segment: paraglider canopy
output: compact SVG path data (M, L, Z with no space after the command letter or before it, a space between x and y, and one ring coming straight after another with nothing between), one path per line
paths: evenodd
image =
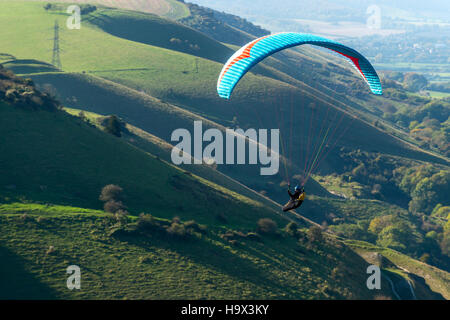
M292 33L278 33L259 38L247 44L238 50L227 62L223 67L217 83L217 90L220 97L229 99L234 88L242 77L254 66L267 57L279 51L292 47L305 44L315 45L329 49L338 53L347 58L367 83L371 89L372 93L382 95L382 87L378 75L369 61L355 50L332 40L310 34Z

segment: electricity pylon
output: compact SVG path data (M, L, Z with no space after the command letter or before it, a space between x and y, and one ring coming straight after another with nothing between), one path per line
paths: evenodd
M52 64L59 69L63 68L62 67L60 58L60 54L59 35L59 26L58 21L55 21L54 29L53 48Z

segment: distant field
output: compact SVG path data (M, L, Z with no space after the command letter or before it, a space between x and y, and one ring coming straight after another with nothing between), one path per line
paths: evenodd
M29 1L49 3L64 3L77 4L75 3L84 4L97 4L106 6L139 11L156 14L162 16L172 19L179 19L190 15L189 8L183 4L175 0L135 0L131 1L117 0L21 0L24 1ZM6 0L0 0L0 1L8 1Z
M429 80L434 81L432 82L450 81L450 64L443 64L421 63L417 63L400 62L396 63L374 63L375 68L382 70L396 71L407 72L417 72L425 74Z
M438 99L449 97L450 95L450 93L436 91L426 90L428 91L425 91L429 93L431 97L436 98L440 98Z
M56 19L61 27L61 58L63 70L76 72L89 71L101 71L145 69L152 70L152 68L170 68L171 66L188 65L192 68L194 60L191 56L183 55L157 47L148 48L147 45L118 38L82 22L82 28L78 30L69 30L63 27L66 23L67 15L48 13L43 9L41 3L8 2L2 1L0 5L0 40L4 51L7 47L8 53L18 58L32 58L47 62L51 62L53 42L49 40L53 35L53 27ZM25 17L19 25L14 17L19 13ZM98 55L99 51L107 54L107 60L104 54ZM20 33L24 36L19 38L15 36ZM216 67L219 71L220 67L218 63Z
M289 23L295 22L308 28L312 33L332 37L360 37L374 35L380 35L385 36L395 34L400 34L405 32L404 30L394 29L388 29L382 28L380 29L368 28L366 24L357 22L349 21L341 21L336 23L332 23L318 20L298 19L285 19Z

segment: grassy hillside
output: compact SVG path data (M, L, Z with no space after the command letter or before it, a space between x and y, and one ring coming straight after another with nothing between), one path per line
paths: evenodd
M82 30L62 30L61 38L75 44L62 52L63 70L96 75L91 78L81 74L51 73L29 73L37 83L53 85L54 93L70 107L93 111L100 114L116 114L130 123L169 142L172 130L179 128L192 129L192 119L209 119L208 126L231 127L281 128L284 139L284 154L292 163L287 172L282 165L278 176L261 178L255 166L219 166L219 170L257 191L261 191L280 203L285 202L286 194L283 186L288 176L295 183L293 176L301 174L306 164L312 161L312 152L320 145L319 125L314 125L322 118L327 118L326 125L340 123L335 136L340 138L339 142L324 145L324 153L329 155L319 164L322 172L334 172L343 163L337 154L340 146L381 154L394 155L409 158L445 162L397 139L361 119L353 105L347 105L347 99L332 95L333 91L320 84L331 65L317 62L324 54L309 50L299 58L296 54L292 60L304 66L300 75L294 72L282 56L267 60L267 66L255 70L256 74L249 73L238 86L232 100L226 101L217 98L215 90L216 78L222 64L210 60L229 53L228 48L184 26L150 15L132 12L100 8L86 17ZM11 16L24 5L30 13L29 20L35 20L36 26L29 35L31 43L36 42L43 35L33 30L44 31L43 25L47 23L51 27L56 17L63 26L65 17L55 12L45 12L39 4L19 3L6 7L4 23L15 24ZM193 54L182 53L180 48L160 48L170 42L171 36L166 30L175 32L176 37L198 39L203 45ZM28 55L20 41L8 38L5 43L12 54L19 58ZM335 86L339 87L349 79L357 79L352 73L336 67L333 73L346 74L344 79L336 79ZM309 192L320 195L326 195L322 188L310 179ZM48 54L28 48L45 61ZM321 81L312 82L310 74L320 74ZM161 30L153 33L138 33L139 27L143 30ZM17 63L12 62L5 65L19 70ZM103 81L101 78L110 80L121 85ZM114 37L113 33L120 33L122 38ZM106 33L98 27L107 29L112 33ZM312 51L313 57L308 57Z
M158 16L139 12L133 12L107 9L107 10L98 9L87 17L86 20L108 33L117 37L149 45L186 53L219 62L223 62L232 54L232 50L203 34L172 21Z
M319 85L330 71L344 75L343 79L333 77L335 88L342 87L346 80L362 81L346 70L333 64L329 58L322 61L322 53L309 50L302 54L292 53L289 59L305 66L299 74L292 70L282 56L267 60L267 66L247 75L239 85L231 102L216 98L215 83L221 64L208 59L199 58L200 52L205 52L204 57L216 51L206 51L215 42L198 33L198 39L204 42L196 56L177 51L161 48L164 37L154 37L143 32L138 40L132 30L138 30L137 25L164 31L165 39L170 42L170 36L165 29L175 30L177 37L194 37L196 31L152 15L100 8L87 17L93 23L86 23L83 29L62 32L61 37L65 36L84 50L77 52L71 48L62 53L63 69L87 73L96 76L92 77L76 73L28 73L39 85L53 85L52 91L69 106L102 114L116 114L128 122L168 142L171 132L178 128L192 129L192 119L211 120L206 125L220 128L229 127L281 128L284 139L284 155L292 161L287 171L282 164L278 176L261 178L256 166L218 166L219 170L255 190L263 192L273 199L281 203L285 202L286 195L284 185L288 175L294 184L294 176L302 174L305 166L311 163L313 153L320 144L320 119L326 118L325 126L339 123L335 137L336 143L325 144L323 153L329 156L320 162L320 170L325 173L334 172L346 163L339 157L339 147L344 147L383 155L396 155L406 159L416 159L446 163L446 159L438 158L402 141L375 127L357 113L358 104L343 98L325 85ZM30 10L30 20L36 19L36 23L51 22L50 17L57 17L63 23L63 14L47 13L39 6L31 7L30 3L14 3L18 11L21 5ZM122 37L131 37L142 42L130 41L102 31L98 26L113 29L121 25ZM17 57L26 54L18 41L13 42L8 37L10 51ZM310 193L325 196L326 192L311 179L307 187ZM16 70L24 69L19 61L4 64ZM227 48L217 43L217 55ZM9 16L5 16L5 22L14 23ZM313 82L317 74L321 81ZM101 57L98 51L105 52Z
M179 167L191 172L199 176L235 192L260 202L265 206L271 207L278 211L281 207L274 202L269 200L265 197L228 176L222 173L211 166L205 164L196 166L188 165L180 165ZM172 145L154 135L127 123L123 123L123 128L121 132L122 139L133 145L162 159L170 162L172 149ZM82 117L87 121L103 130L104 128L104 121L107 117L92 112L69 108L63 109L74 116Z
M329 226L330 231L340 236L348 238L366 240L376 243L382 243L386 246L391 247L414 256L419 257L429 250L433 251L435 265L439 265L443 269L447 268L443 256L436 255L436 250L425 247L429 241L419 227L417 219L402 208L382 201L366 200L350 200L314 197L310 196L299 212L310 221ZM125 123L122 132L122 138L130 143L163 159L170 159L171 145L160 139L140 129ZM183 168L226 188L260 202L279 211L279 207L262 196L206 165L201 166L184 166ZM394 241L388 241L385 236L377 238L377 234L369 226L378 219L395 222L395 227L400 231L409 235L405 237L395 237ZM81 116L90 122L102 128L106 118L90 112L83 112ZM80 115L80 110L72 109L67 109L71 114ZM401 231L401 225L402 225L410 231ZM300 218L297 216L287 215L295 219ZM296 221L305 221L301 219Z
M221 64L174 51L118 38L86 23L84 29L73 31L63 31L61 37L66 42L71 44L61 55L64 71L90 72L107 79L112 80L154 96L168 101L205 116L224 125L232 121L235 116L242 127L289 127L288 116L277 124L272 113L289 113L290 101L294 101L297 109L304 105L304 110L294 113L295 121L292 129L300 137L308 136L306 124L311 116L311 104L317 109L316 118L324 117L329 108L340 116L340 111L335 109L332 99L310 86L303 86L292 78L298 86L294 87L275 80L249 74L238 86L232 101L228 102L217 98L215 86L217 76L221 68ZM32 44L39 43L43 33L50 33L55 18L63 25L66 16L53 13L46 13L38 3L17 3L10 4L3 3L2 18L4 25L14 25L14 12L28 12L28 21L17 28L15 33L26 33L27 39L22 40L15 37L8 37L5 31L0 36L6 52L20 58L28 56L31 50L35 57L45 61L49 56L44 46L34 49ZM434 158L417 151L383 133L379 130L356 119L341 140L346 145L388 153L428 159ZM136 25L144 24L152 27L173 25L177 32L188 40L194 30L149 16L124 11L100 9L90 15L94 19L106 15L106 20L99 24L109 28L121 25L126 29L126 22L130 21L130 31L121 31L123 36L131 37L135 41L137 36L131 32ZM230 52L225 48L208 51L211 44L204 44L195 55L210 56L209 52L226 57ZM271 69L260 68L258 72L286 81L289 77ZM295 143L290 154L305 153L305 147ZM161 45L161 38L156 42L143 33L141 41ZM350 117L343 117L342 128L350 124ZM254 117L257 109L262 118ZM198 42L204 37L198 32ZM168 34L165 40L171 42ZM366 143L371 140L370 148ZM284 136L291 136L286 131ZM365 135L357 134L364 131Z
M398 275L409 280L413 284L413 288L416 294L417 299L450 299L450 293L448 284L450 280L450 274L444 271L417 260L411 258L394 250L372 245L361 241L346 241L345 243L356 250L367 262L379 264L379 257L374 256L373 253L381 254L384 258L384 267L389 271L393 271Z
M175 128L192 128L192 120L197 119L206 119L198 117L195 113L187 112L182 109L147 95L110 82L104 81L98 78L74 74L38 74L31 77L39 84L53 84L54 92L69 106L85 110L90 110L103 115L116 114L127 122L143 129L169 142L171 133ZM285 177L283 163L278 176L261 179L258 172L259 166L217 166L220 171L234 178L258 191L265 190L272 197L281 202L285 201L285 188L280 189L279 184ZM305 160L308 138L300 135L296 140L300 150L293 151L291 159L295 160L298 167L297 169L290 168L289 173L294 174L301 172ZM340 166L342 162L341 158L336 158L330 153L329 158L330 162L323 161L322 168L332 171ZM309 192L324 196L328 194L311 179L307 187ZM219 125L213 122L208 122L207 126L213 126L224 129ZM341 143L351 143L350 137ZM286 144L290 143L291 139L287 138ZM229 122L225 126L232 126L233 124ZM365 147L372 147L371 143ZM284 153L289 156L290 151ZM354 122L353 127L358 128ZM361 128L361 131L368 131ZM9 67L10 63L5 65Z
M0 255L8 262L0 274L12 274L1 279L16 297L35 297L40 290L49 297L84 298L189 298L196 291L196 298L373 298L375 293L367 291L365 284L367 263L336 240L314 241L314 234L305 235L305 228L294 238L279 230L277 235L259 237L252 234L260 217L271 217L282 229L288 221L274 204L249 190L247 186L280 202L286 199L283 167L278 176L261 178L255 166L218 166L220 173L207 167L176 168L167 161L171 131L178 128L191 129L193 120L203 119L205 127L282 128L287 148L285 154L295 161L289 168L289 175L299 174L308 156L307 140L311 137L313 146L321 141L306 123L318 129L317 119L342 119L343 135L337 146L369 152L379 157L397 155L406 166L420 160L448 164L447 159L424 152L404 139L391 136L397 128L373 125L377 115L375 104L384 102L358 94L361 80L315 51L287 54L294 63L305 62L309 66L298 74L279 54L245 77L229 102L217 98L214 85L222 63L231 52L229 48L191 29L153 15L101 7L83 19L82 30L64 29L66 15L57 10L44 11L42 3L0 2L0 56L7 67L34 80L43 89L57 96L65 105L103 115L116 114L125 121L130 132L118 138L60 110L46 111L39 107L0 102L0 135L6 139L0 146L0 203ZM371 217L391 214L406 215L405 210L379 201L350 201L311 197L302 208L302 213L320 223L331 218L337 221L331 230L347 236L340 221L366 229ZM101 188L110 182L124 187L126 205L131 215L118 220L100 210L102 205L98 198ZM64 288L64 267L73 261L82 262L87 271L88 290L71 295ZM192 219L207 226L207 230L177 241L159 227L168 225L176 215L184 222ZM61 27L62 71L40 61L50 61L52 29L56 18ZM136 217L140 212L152 213L160 226L150 231L137 228ZM333 172L347 162L327 144L325 151L332 151L322 170ZM10 102L19 95L26 101L39 101L30 87L23 92L3 92ZM307 192L329 196L321 186L311 180ZM432 297L432 291L442 292L441 287L429 289L418 280L423 296ZM339 90L350 87L355 84L356 98L347 98ZM393 267L385 270L401 283L405 275ZM440 283L442 272L428 273ZM33 284L31 291L25 291L24 282ZM142 292L141 282L149 284L148 291ZM381 295L393 296L387 288ZM19 13L27 19L16 19ZM187 279L199 279L194 284ZM100 260L104 267L97 269Z
M0 93L10 100L13 87L26 104L0 102L0 133L5 139L0 148L0 255L3 263L0 268L1 299L107 299L197 299L206 298L229 299L249 298L286 299L373 299L376 293L366 289L364 269L368 266L359 256L334 240L306 234L306 229L295 231L295 236L280 230L288 222L269 207L172 166L124 141L58 109L43 109L31 81L17 79L3 71ZM124 187L124 201L131 213L150 212L155 218L145 224L134 215L118 217L100 210L98 195L101 187L110 182ZM74 263L82 268L82 290L72 292L66 289L66 267ZM279 226L275 233L266 234L256 229L256 221L263 217L271 217ZM206 225L190 229L187 220L193 220ZM179 230L195 230L184 234ZM340 261L350 261L348 267ZM177 215L181 221L171 219ZM383 294L391 295L387 289Z
M367 289L365 283L367 263L352 251L340 245L326 241L319 243L304 241L298 242L291 236L285 234L275 237L263 237L261 241L243 239L233 244L219 237L220 230L208 230L207 235L195 234L184 240L168 237L155 231L133 234L110 233L117 228L116 221L101 211L59 206L43 206L28 204L0 205L0 255L2 259L0 278L2 285L0 298L17 299L55 298L74 299L325 299L373 299L375 295L391 296L388 284L383 282L384 289L375 293ZM69 291L66 287L66 267L73 264L80 266L82 274L81 290ZM133 224L131 217L129 223Z
M102 6L145 12L163 16L172 19L180 19L189 16L190 12L186 5L176 0L135 0L131 1L113 0L43 0L25 0L28 1L39 1L44 3L51 3L56 5L61 4L77 3L82 5L87 3ZM0 0L1 2L6 0Z
M100 190L104 185L112 183L123 187L126 195L125 202L133 214L150 210L159 216L171 218L183 211L189 219L195 219L204 223L215 223L217 213L229 214L224 212L231 208L229 219L230 224L236 223L235 218L247 220L248 226L253 226L259 215L270 212L254 201L184 172L122 141L62 112L53 112L34 110L23 110L1 102L1 134L5 139L0 148L2 199L8 201L15 199L30 199L44 202L68 204L96 208L102 207L98 197ZM240 216L242 211L248 212L245 216ZM231 203L235 203L237 207L233 210Z
M166 141L170 141L171 132L177 128L183 128L192 129L192 121L197 120L203 120L204 128L215 127L223 131L225 127L193 113L145 94L97 77L75 74L65 74L37 74L31 76L44 89L49 87L45 84L51 84L56 94L68 106L88 111L93 111L101 115L116 114L125 121L146 131ZM218 170L234 178L258 191L266 190L277 199L284 203L286 195L285 188L281 189L278 184L283 179L284 171L280 170L279 176L260 178L259 173L259 165L219 165ZM324 196L328 193L314 181L310 180L307 188L313 193ZM8 68L11 64L5 64Z

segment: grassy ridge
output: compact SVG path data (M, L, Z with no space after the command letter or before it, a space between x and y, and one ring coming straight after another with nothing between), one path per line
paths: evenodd
M52 49L53 43L47 39L53 37L53 27L56 20L60 26L61 50L61 59L64 71L75 71L135 69L148 67L149 61L153 64L164 66L175 65L177 61L187 60L175 52L157 47L148 50L148 46L139 43L118 38L108 34L84 21L80 30L70 30L65 28L67 15L54 12L46 12L40 2L30 3L19 1L0 2L0 8L1 26L0 37L2 44L2 51L8 51L13 55L19 58L30 58L30 52L33 52L33 58L50 62L51 56L48 50ZM23 18L23 22L18 25L14 17L17 13ZM17 40L16 34L24 34L21 38ZM99 56L99 52L105 53ZM147 16L154 17L152 14Z
M186 111L173 105L134 90L92 76L75 74L40 74L31 76L36 82L42 84L49 83L53 85L62 101L67 105L74 108L93 111L102 115L115 114L119 116L127 122L144 130L166 141L170 141L171 132L177 128L183 128L192 129L192 120L203 120L205 127L217 127L223 130L216 122L208 122L194 113ZM279 184L285 177L284 167L282 162L279 175L261 180L259 173L259 166L218 166L219 170L258 191L265 190L274 199L282 203L286 197L284 188L280 188ZM294 169L290 168L289 173L294 174L302 170L307 152L307 137L301 135L295 135L298 149L292 152L292 157L299 168ZM327 193L311 178L307 187L310 193L327 197ZM384 136L373 132L372 141L382 145ZM329 154L331 163L323 162L322 167L331 170L337 165ZM256 122L256 127L260 126L254 111L250 109L248 113ZM370 132L361 126L357 125L353 122L352 126L365 132L368 137ZM357 137L353 136L347 139L343 138L341 143L349 143ZM291 143L289 136L285 141L286 147ZM226 127L232 126L232 122L225 122ZM291 127L288 122L287 130ZM234 110L233 105L228 108ZM366 146L372 148L372 144ZM286 155L291 154L287 150ZM401 155L407 155L406 151Z
M202 119L205 130L208 127L216 127L223 131L225 127L201 117L194 113L185 110L147 95L103 79L86 75L63 73L65 74L40 74L31 76L38 83L51 83L56 89L60 98L68 106L84 110L90 110L102 115L116 114L127 122L169 142L172 131L177 128L183 128L192 129L192 121ZM284 171L280 170L279 175L272 179L267 178L262 182L259 173L259 166L228 165L218 167L220 171L242 182L256 190L265 190L272 185L271 193L277 195L281 202L285 202L286 192L278 186L279 181L283 179ZM310 180L307 188L313 193L326 196L327 192L314 181Z
M232 51L225 46L210 38L192 29L183 26L175 22L156 16L139 12L131 12L119 10L103 9L98 9L86 18L89 23L98 27L108 33L117 37L149 45L186 53L222 63L232 54Z
M140 11L159 15L171 19L179 19L184 18L190 15L189 10L186 5L176 0L135 0L131 1L113 0L42 0L36 0L44 3L67 4L78 3L82 4L87 3L109 7ZM27 1L37 1L35 0L24 0ZM9 1L11 0L0 0L1 1Z
M285 234L263 238L261 242L246 238L233 244L218 236L229 228L236 230L255 230L257 218L270 216L282 228L287 222L270 209L252 200L174 167L84 122L61 111L45 111L2 103L0 105L0 133L5 140L0 149L0 182L2 203L0 207L0 254L2 261L0 276L2 287L0 298L17 299L55 298L76 299L108 298L113 299L133 298L137 299L264 298L306 299L319 298L373 298L373 293L366 289L364 280L366 263L351 251L334 242L309 243L304 240L300 243L294 238ZM192 219L208 225L208 235L195 235L182 241L154 232L143 234L110 234L117 226L117 220L103 211L76 207L72 205L97 208L101 205L96 198L100 189L105 183L117 183L125 188L125 201L131 213L150 212L163 222L178 214L184 221ZM66 289L66 267L77 263L82 269L82 290L72 292ZM219 213L225 214L226 222L218 223L215 217ZM45 204L28 203L27 198L47 203ZM72 207L55 205L49 203L70 203ZM342 265L339 261L351 261L350 267ZM355 274L350 281L343 277L348 274ZM133 223L136 217L128 217L128 222Z
M188 175L182 171L124 142L62 112L51 112L24 110L2 103L0 107L1 134L5 139L0 148L0 183L2 187L3 201L11 197L15 199L22 198L46 202L68 204L94 208L99 208L101 204L97 199L100 190L104 185L112 183L122 186L126 193L126 202L131 212L137 214L142 211L151 211L159 216L169 218L182 213L189 219L194 219L209 224L216 223L215 216L220 213L229 214L229 222L232 226L237 222L253 226L258 216L268 214L279 220L278 216L256 202L194 176ZM245 216L239 214L243 211L247 212Z
M450 293L448 284L450 280L450 274L447 272L417 260L411 258L394 250L373 245L362 241L348 240L344 242L357 251L371 263L370 259L368 254L375 252L379 253L389 260L396 267L395 272L403 277L407 278L412 282L418 299L432 299L441 298L450 299Z
M201 165L180 165L179 167L191 172L205 179L230 190L255 200L278 211L281 207L273 202L269 201L258 193L246 187L230 177L225 175L205 164ZM129 143L164 160L170 162L172 150L173 146L160 138L132 125L125 123L122 133L122 138ZM91 123L103 129L101 122L104 117L98 114L92 112L69 108L65 107L65 111L75 116L80 116L80 112L83 112L83 116Z
M36 205L18 205L0 205L0 253L2 260L0 278L7 274L9 279L1 279L12 291L6 292L0 289L0 298L126 299L296 299L354 298L373 299L374 293L365 287L365 269L368 264L350 250L327 242L311 245L296 242L293 238L285 235L274 238L265 238L260 242L245 240L234 246L219 237L216 231L209 231L207 235L198 235L184 241L167 238L156 233L137 236L108 236L115 223L113 219L99 212L70 207L59 207L55 208L42 206L36 211ZM82 290L69 291L66 287L66 267L73 264L79 265L82 272ZM332 275L333 268L339 268L343 275L352 274L351 278L345 280ZM389 291L384 290L382 294L389 295ZM12 269L20 262L20 268ZM340 261L349 262L345 266Z

